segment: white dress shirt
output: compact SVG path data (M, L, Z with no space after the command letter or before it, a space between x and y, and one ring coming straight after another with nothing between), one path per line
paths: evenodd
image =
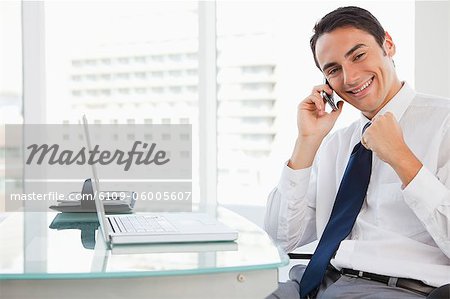
M396 277L419 279L432 286L440 286L450 282L450 100L417 93L406 83L395 96L378 114L383 114L389 111L393 113L401 126L406 143L421 162L423 166L411 182L402 191L402 182L391 166L381 160L374 153L371 176L365 200L351 233L340 245L331 263L338 269L347 268ZM288 252L298 247L320 238L328 221L342 177L353 147L361 140L362 128L369 120L361 114L361 118L348 127L327 136L323 142L310 168L297 170L284 166L279 184L269 195L265 223L265 227L270 236Z

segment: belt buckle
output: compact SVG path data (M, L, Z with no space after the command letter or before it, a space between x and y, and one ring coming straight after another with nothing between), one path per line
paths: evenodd
M358 271L358 273L357 274L349 273L345 273L343 270L342 274L353 278L364 278L364 272L362 271Z

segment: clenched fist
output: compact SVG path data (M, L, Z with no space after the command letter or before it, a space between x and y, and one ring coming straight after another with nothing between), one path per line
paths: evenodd
M402 130L394 115L390 112L387 112L383 115L377 115L372 120L372 124L365 131L362 137L361 143L368 149L372 150L380 159L389 164L390 164L397 173L405 186L413 179L422 166L421 162L417 159L404 140Z

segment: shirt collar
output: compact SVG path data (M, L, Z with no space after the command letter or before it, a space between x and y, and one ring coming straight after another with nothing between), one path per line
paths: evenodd
M403 82L403 86L401 88L393 98L375 115L382 115L388 112L393 113L397 121L399 121L415 96L416 92L411 88L407 82ZM360 123L361 131L362 133L362 129L370 120L361 113Z

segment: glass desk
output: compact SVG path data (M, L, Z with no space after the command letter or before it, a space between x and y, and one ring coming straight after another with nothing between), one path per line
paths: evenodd
M239 237L236 242L142 245L120 245L108 250L98 229L95 214L21 213L7 213L7 218L0 222L0 298L182 298L264 298L277 288L278 268L288 263L288 257L273 244L265 232L248 220L226 209L218 208L217 219L239 231Z

